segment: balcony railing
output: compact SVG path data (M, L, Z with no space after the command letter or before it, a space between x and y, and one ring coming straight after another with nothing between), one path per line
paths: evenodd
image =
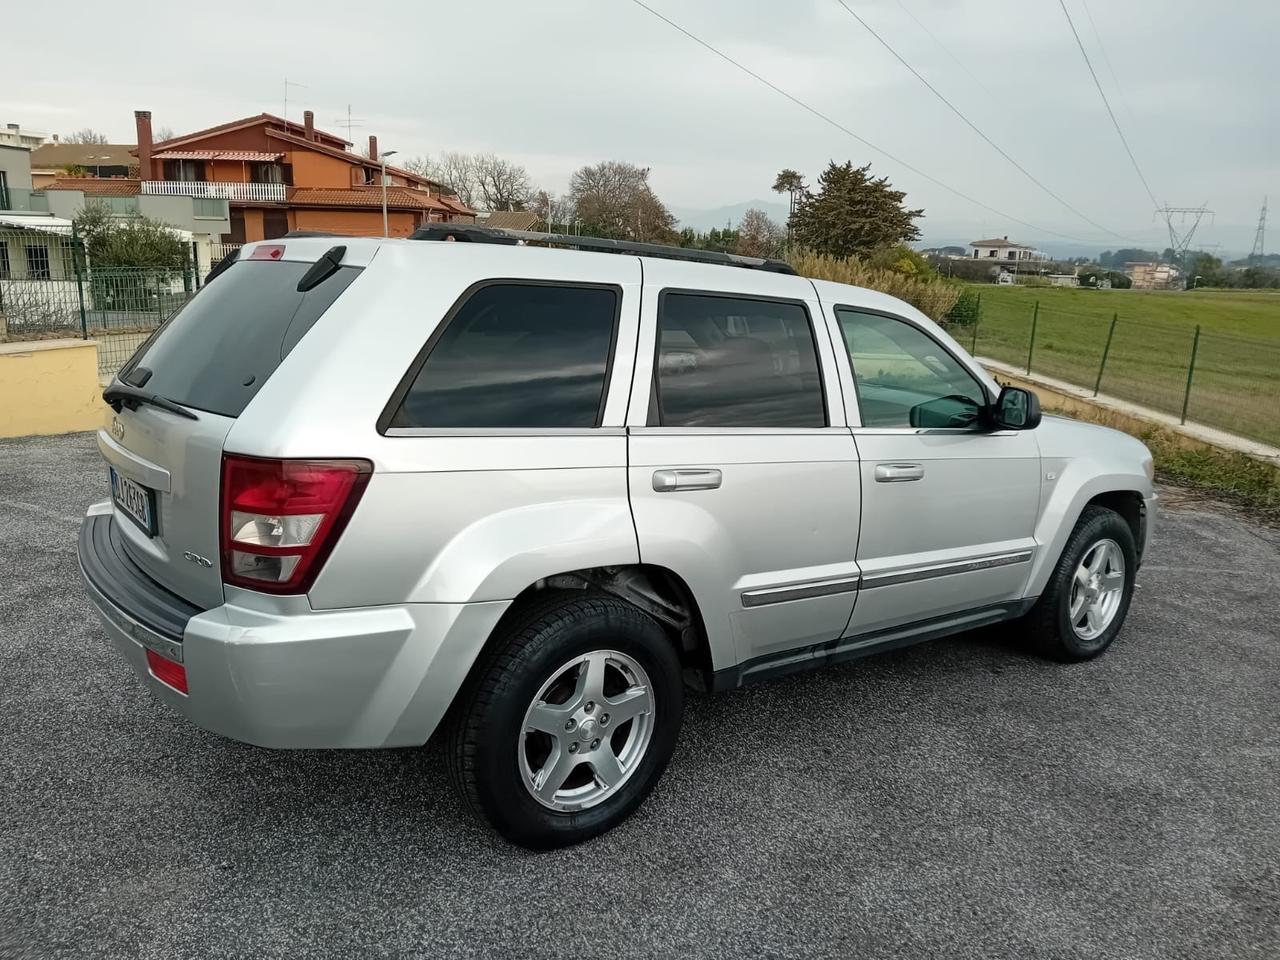
M281 183L250 183L195 181L156 181L148 180L142 182L141 193L151 195L182 196L239 201L284 202L286 197L286 186Z
M35 213L50 213L47 194L29 189L14 187L0 188L0 210L12 212Z

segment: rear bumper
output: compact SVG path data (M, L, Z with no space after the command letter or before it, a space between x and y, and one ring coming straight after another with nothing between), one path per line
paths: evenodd
M363 748L419 745L429 739L508 602L461 604L416 604L312 612L304 597L269 598L237 593L243 599L208 610L173 611L173 602L184 603L134 569L110 549L110 514L90 509L79 542L81 574L110 639L154 695L204 729L244 742L274 748ZM161 682L149 671L147 648L185 665L189 692L183 694ZM168 619L157 609L168 605Z

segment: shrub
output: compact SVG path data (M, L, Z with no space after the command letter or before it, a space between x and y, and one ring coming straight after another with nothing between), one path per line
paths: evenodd
M961 295L961 286L932 274L912 275L882 266L877 266L856 257L843 258L801 250L792 252L787 260L802 276L833 281L878 290L908 302L935 321L942 322Z

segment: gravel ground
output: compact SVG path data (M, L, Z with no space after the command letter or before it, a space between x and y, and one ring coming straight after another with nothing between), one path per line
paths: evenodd
M681 744L668 774L639 814L606 837L571 850L536 856L505 845L471 818L448 787L439 750L271 753L201 733L153 701L110 648L79 586L73 543L83 506L106 494L104 471L88 434L0 443L0 957L627 957L652 956L1052 958L1276 958L1280 944L1280 535L1212 507L1184 502L1165 511L1124 635L1101 661L1069 667L1033 660L991 633L951 639L714 698L691 697Z

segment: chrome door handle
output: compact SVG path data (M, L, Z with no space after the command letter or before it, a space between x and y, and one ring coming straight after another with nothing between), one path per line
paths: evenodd
M875 465L875 482L889 483L922 480L924 476L924 465L913 463L885 463Z
M719 488L722 482L722 472L718 469L664 469L655 471L652 478L653 491L660 492L707 490Z

